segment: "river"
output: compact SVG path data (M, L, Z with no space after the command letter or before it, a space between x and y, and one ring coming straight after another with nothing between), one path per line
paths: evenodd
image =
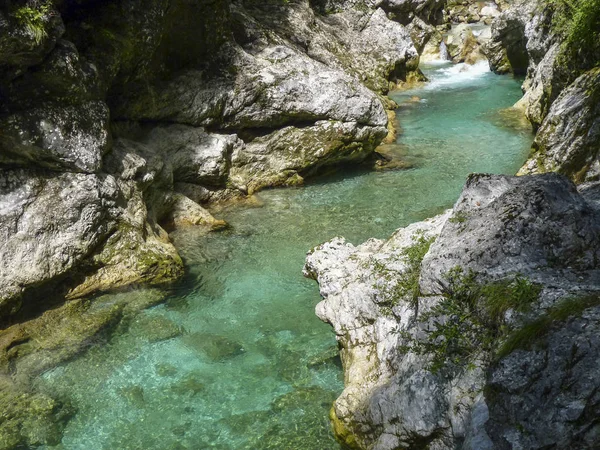
M332 436L327 416L332 402L344 387L334 333L313 314L319 298L317 283L303 278L301 272L306 250L337 235L357 244L371 237L385 238L397 228L439 213L454 203L468 174L472 172L515 173L526 157L532 140L532 132L502 110L512 105L521 95L519 80L490 73L485 62L472 66L443 63L422 67L431 81L420 88L391 94L400 105L397 114L400 130L397 142L389 148L406 162L405 169L380 172L349 172L313 182L304 187L263 191L256 196L261 206L238 206L219 213L233 226L229 231L205 235L191 228L172 234L188 270L184 279L169 289L167 302L141 313L149 324L175 323L184 333L167 340L152 340L135 328L115 335L107 344L92 347L83 357L47 372L36 381L38 387L68 401L78 410L67 426L62 443L55 449L259 449L322 450L339 448ZM115 295L137 296L152 295L151 291L140 290Z

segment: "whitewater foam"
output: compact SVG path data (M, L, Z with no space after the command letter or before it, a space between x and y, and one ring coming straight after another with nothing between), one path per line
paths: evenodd
M454 88L468 83L470 84L490 73L489 65L487 61L480 61L472 65L464 63L453 64L446 68L440 69L430 78L430 82L425 87L426 90L432 90Z

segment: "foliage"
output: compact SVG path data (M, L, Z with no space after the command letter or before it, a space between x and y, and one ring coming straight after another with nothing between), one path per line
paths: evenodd
M383 293L388 300L387 303L392 307L397 305L401 299L408 299L414 307L420 294L419 282L422 260L429 250L431 244L435 241L435 237L425 237L422 232L417 232L413 238L413 245L405 248L401 251L401 257L406 267L405 271L395 280L396 272L389 269L383 264L377 261L373 261L373 266L383 280L387 281L391 287L385 289ZM395 281L395 283L390 282Z
M501 358L506 356L515 350L529 345L537 340L548 332L553 324L564 321L571 317L580 316L585 309L600 305L600 295L596 294L580 297L570 297L562 300L550 308L541 316L509 334L497 352L497 356Z
M561 57L564 63L574 62L579 69L586 70L594 66L600 65L600 0L547 0L553 9L552 24L553 30L564 39L561 51Z
M507 330L505 317L509 310L525 312L538 297L541 287L518 275L508 280L485 284L478 283L474 272L470 271L466 273L459 266L447 272L440 282L442 295L440 301L418 318L418 322L422 327L424 334L423 338L415 338L407 332L403 334L407 342L403 350L431 356L430 370L437 372L443 370L454 372L464 367L478 355L491 354Z
M47 32L45 28L45 19L50 12L53 4L49 1L45 2L30 1L27 5L15 10L12 14L19 22L21 24L25 26L32 35L36 43L38 44L47 36Z

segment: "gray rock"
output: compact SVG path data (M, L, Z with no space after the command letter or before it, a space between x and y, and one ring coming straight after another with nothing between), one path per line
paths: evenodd
M424 325L416 319L441 301L443 274L457 266L475 272L480 283L509 278L516 273L544 286L540 296L529 315L509 314L504 320L516 331L546 317L547 312L557 301L591 292L600 296L600 220L596 185L588 185L584 199L567 179L555 174L530 177L471 175L452 212L399 230L387 241L371 240L355 248L339 237L312 250L307 257L304 274L318 281L323 301L317 305L316 315L333 326L338 340L345 374L345 389L334 404L332 419L337 438L351 448L390 450L400 448L428 448L443 449L564 448L592 449L597 444L598 428L595 424L600 403L597 395L600 380L588 374L597 373L598 355L595 340L600 324L597 305L588 308L580 315L573 306L570 319L551 322L551 327L535 334L537 342L522 342L496 361L486 355L474 355L466 368L450 373L431 372L428 354L416 354L404 343L423 335ZM437 237L421 263L419 283L420 296L416 303L398 284L409 273L405 250L429 237Z
M266 186L301 184L304 176L308 175L324 166L344 163L361 162L371 155L380 141L387 133L387 129L382 126L377 127L363 126L354 122L318 121L314 125L304 128L286 127L268 135L258 137L244 145L236 148L231 158L230 182L237 188L249 194Z
M148 146L163 154L165 159L168 159L173 168L174 181L194 183L200 185L223 186L227 178L232 154L234 147L244 144L236 136L208 133L203 129L180 125L172 125L154 128L144 140Z
M528 76L523 85L524 95L515 105L516 108L523 109L528 119L536 129L539 127L549 110L552 103L557 97L564 86L563 80L561 78L561 69L557 60L561 44L555 43L548 51L537 65L528 69Z
M0 138L0 164L19 165L27 166L34 165L57 170L92 173L100 171L103 155L110 149L110 136L108 128L109 112L104 102L91 101L73 106L60 104L55 102L42 104L28 110L16 113L0 119L0 126L3 132Z
M598 238L600 234L600 222L597 210L582 199L572 183L565 178L554 174L547 174L542 176L528 177L508 177L484 175L471 175L454 208L453 220L446 223L439 238L432 246L424 260L420 286L425 293L438 293L437 287L444 274L456 266L485 275L489 278L504 278L511 273L519 273L537 279L562 277L570 286L577 274L595 269L600 250ZM551 285L560 285L557 279Z
M449 54L453 61L458 62L465 62L469 64L473 64L480 60L486 59L480 50L480 43L478 39L475 35L472 29L468 24L463 23L456 26L453 26L448 33L445 40Z
M440 22L442 18L442 9L445 3L443 0L382 0L381 7L385 10L391 12L400 23L407 24L417 17L429 23L436 24Z
M529 64L529 56L527 52L527 39L525 35L525 28L530 12L532 2L522 2L517 6L505 11L492 22L492 34L491 39L485 49L485 53L490 63L491 70L497 73L506 73L511 72L517 74L525 74Z
M597 181L600 177L598 150L600 146L600 70L594 69L580 76L577 80L564 90L552 105L537 134L528 160L520 170L520 174L537 173L555 171L566 175L576 182Z
M288 124L311 122L327 119L358 123L375 126L385 126L388 118L378 97L355 80L342 72L333 70L288 47L277 45L266 48L255 56L249 55L236 49L234 59L240 75L232 80L209 80L204 78L201 72L191 71L181 75L169 83L154 99L144 99L142 103L125 104L116 110L117 117L140 120L170 121L198 126L219 126L223 128L254 128L259 127L278 128Z
M111 212L115 205L118 193L116 181L112 176L68 173L59 174L29 170L3 170L0 174L0 239L3 244L0 251L0 308L2 317L15 312L20 308L20 296L26 288L35 287L65 275L82 263L114 229L116 224Z
M497 448L504 448L507 444L515 448L595 449L598 444L599 430L596 422L600 412L600 396L598 392L598 378L594 375L600 371L600 345L598 331L600 324L600 308L596 307L585 310L580 317L575 317L564 323L556 323L539 342L542 350L516 351L502 360L489 376L489 420L485 425L485 429Z
M0 81L9 81L21 74L23 70L35 64L39 64L52 49L65 30L61 17L53 7L44 8L39 10L40 16L33 26L17 16L23 12L25 8L19 8L9 12L4 4L0 10Z

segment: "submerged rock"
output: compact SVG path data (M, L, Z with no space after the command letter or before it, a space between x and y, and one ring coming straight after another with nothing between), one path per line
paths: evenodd
M586 201L569 181L557 175L522 177L471 175L453 210L433 219L400 229L388 241L370 240L355 248L338 237L308 253L304 274L318 280L323 300L316 308L317 316L332 325L340 342L346 389L334 403L332 418L337 438L350 448L416 448L426 443L431 448L495 449L509 446L593 449L598 435L594 426L598 381L583 374L595 372L599 349L584 336L597 333L600 322L595 319L600 309L600 211L595 203ZM432 331L450 333L452 323L459 323L459 336L476 325L477 333L463 341L451 334L431 335ZM499 316L485 316L489 298L506 301ZM466 291L478 296L473 310L460 300ZM469 350L463 347L488 334L496 337ZM462 319L450 308L459 308L468 320ZM560 380L571 379L567 388Z
M245 351L241 343L224 336L201 332L195 332L190 334L185 334L182 338L182 342L191 349L205 355L213 361L218 362L243 354Z

